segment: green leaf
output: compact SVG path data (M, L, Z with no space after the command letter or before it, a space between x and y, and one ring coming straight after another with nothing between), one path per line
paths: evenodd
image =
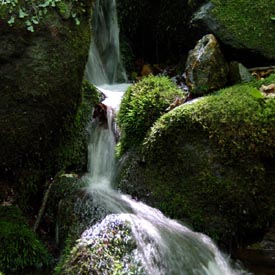
M10 25L14 24L15 20L15 17L13 16L12 15L8 21L9 26Z
M34 29L32 25L31 25L27 27L27 30L31 32L34 32Z
M80 25L80 21L76 16L75 21L76 25Z
M19 18L23 18L27 16L29 14L25 13L20 7L19 12Z
M33 17L31 19L32 23L36 24L36 26L39 22L39 20L37 18Z

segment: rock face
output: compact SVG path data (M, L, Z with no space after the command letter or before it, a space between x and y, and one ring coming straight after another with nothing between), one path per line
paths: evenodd
M221 41L226 45L230 47L234 50L235 59L241 60L246 63L254 64L257 62L256 57L262 56L260 57L263 64L263 57L274 60L275 58L274 50L275 32L275 23L270 19L271 13L269 12L274 10L275 0L270 0L256 1L252 2L248 0L242 1L235 0L231 1L221 0L211 0L200 8L195 14L192 21L193 25L199 33L211 32ZM249 60L248 56L253 58ZM244 55L244 50L246 51Z
M84 4L87 12L82 14L79 26L71 19L66 20L57 12L53 10L47 14L33 33L26 30L26 26L16 25L10 27L4 19L0 19L0 98L0 169L1 173L13 173L21 167L28 167L33 164L44 169L47 165L49 154L56 146L60 139L65 123L71 124L81 99L81 86L90 40L89 9L91 4Z
M188 221L198 230L204 232L227 245L240 239L245 239L248 234L265 228L266 224L273 221L273 208L275 191L273 185L274 177L274 158L273 154L275 146L274 140L275 132L273 115L275 103L274 99L262 96L259 90L246 84L234 86L223 90L216 94L198 99L190 104L184 104L174 109L157 120L141 146L125 163L118 188L158 208L173 218Z
M216 39L212 34L205 35L201 40L200 39L194 49L189 52L188 58L186 64L186 82L190 89L190 93L194 95L202 95L218 89L224 87L227 81L228 70L228 66L221 51L218 43Z

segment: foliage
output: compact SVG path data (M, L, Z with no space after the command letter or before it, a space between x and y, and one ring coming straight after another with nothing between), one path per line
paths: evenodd
M57 265L55 266L54 271L54 275L58 275L61 274L63 265L64 265L66 260L70 255L70 253L73 247L75 242L75 238L74 238L69 235L68 235L66 240L65 243L64 249L62 251L61 257L60 257Z
M122 178L118 187L132 194L158 208L173 218L189 221L196 229L204 232L227 245L246 238L251 234L264 229L269 223L273 222L274 212L274 183L275 177L273 173L275 141L275 99L266 98L255 88L248 84L234 86L220 91L215 94L199 99L194 102L180 106L159 118L151 129L141 147L141 153L136 156L130 158L124 168Z
M12 26L18 22L22 22L29 32L34 32L36 26L42 22L47 15L51 9L56 9L59 13L65 17L69 18L73 18L76 24L79 25L80 23L80 15L86 12L86 8L82 0L73 0L69 2L60 0L34 0L30 1L12 0L2 0L0 11L0 17L7 18L9 26Z
M246 0L239 1L239 0L230 1L224 0L213 0L211 1L214 5L213 13L222 24L222 28L227 34L230 33L239 46L246 48L261 50L266 57L275 58L274 51L275 27L274 23L270 20L275 4L275 0L250 1Z
M119 219L114 215L109 215L102 222L85 231L80 239L68 255L65 261L55 269L55 275L73 275L77 273L82 274L114 274L118 275L143 274L142 270L141 263L134 258L133 250L136 248L136 244L132 236L131 229L129 224L130 223Z
M149 129L160 116L165 113L166 108L178 97L184 97L184 93L179 89L176 86L172 81L165 77L148 76L141 81L128 88L122 100L119 112L117 118L118 124L122 132L120 144L121 154L125 153L129 149L140 144Z
M275 82L275 73L273 73L271 74L267 77L263 79L259 80L254 79L251 84L256 88L260 89L262 85L267 85L274 84Z
M22 269L26 267L33 267L42 264L46 264L46 265L50 263L50 257L46 249L43 245L37 238L35 234L28 226L25 219L20 211L17 207L11 206L0 206L0 245L1 243L0 252L0 266L1 270L11 271L18 270Z

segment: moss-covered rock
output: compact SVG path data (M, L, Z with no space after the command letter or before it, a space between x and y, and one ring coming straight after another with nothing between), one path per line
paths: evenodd
M244 0L240 1L236 0L232 1L220 0L211 0L208 4L204 5L195 16L193 22L201 22L206 29L216 35L223 43L231 46L235 49L247 50L251 52L257 53L269 59L275 59L274 49L275 45L274 43L275 39L275 25L271 18L274 13L275 0L270 0L256 1L252 2L248 0Z
M55 275L64 274L62 275L85 274L94 274L98 275L103 274L144 274L141 262L136 257L135 248L136 250L136 243L131 230L130 222L117 215L109 215L100 223L85 231L77 243L70 252L56 268Z
M67 125L66 123L63 131L58 145L56 149L52 153L52 159L55 159L55 164L54 171L62 171L66 170L73 171L76 173L81 173L86 172L87 166L87 151L90 135L91 130L89 125L91 125L93 108L99 101L100 94L96 88L85 80L82 84L81 91L81 97L80 102L75 115L71 124Z
M81 1L83 5L74 8L86 8L78 16L80 22L78 26L72 16L66 20L62 16L56 7L47 7L48 11L35 26L35 32L28 31L23 21L23 25L19 18L14 24L8 23L10 15L9 10L5 10L6 5L1 5L0 27L0 94L1 98L0 107L0 127L1 131L0 140L0 173L24 190L30 189L25 182L30 178L36 177L30 181L36 184L40 180L53 175L59 167L58 160L54 155L60 144L67 146L65 140L68 136L68 128L74 128L74 122L81 116L78 112L82 97L81 87L84 70L87 59L90 40L90 26L89 22L90 16L91 1ZM25 8L31 11L33 3L29 2L16 1L18 6L13 7L15 11Z
M118 124L121 130L120 153L122 154L127 150L132 147L139 145L145 136L148 130L159 117L166 112L166 109L178 98L183 98L185 95L182 90L178 89L174 83L166 77L156 77L151 75L138 82L128 88L122 100L119 112L117 118Z
M97 198L97 192L88 192L87 188L89 183L85 177L80 177L75 174L60 173L54 180L51 188L51 192L48 200L47 207L44 218L48 223L46 225L52 238L55 239L56 244L59 248L63 249L68 239L70 243L78 239L84 230L93 225L104 218L108 213L103 204Z
M151 129L143 144L136 153L131 155L122 172L122 178L119 185L121 189L142 199L160 209L173 218L188 220L198 230L205 232L216 239L228 245L233 241L247 240L251 234L263 229L274 220L274 197L275 193L274 180L275 118L275 100L263 97L260 91L250 85L238 85L222 90L215 94L181 106L162 116Z
M42 265L46 265L50 263L50 257L47 250L43 245L37 238L34 232L28 227L26 220L22 215L21 211L17 208L13 206L1 206L0 209L0 269L6 271L13 271L22 269L28 267L38 267Z

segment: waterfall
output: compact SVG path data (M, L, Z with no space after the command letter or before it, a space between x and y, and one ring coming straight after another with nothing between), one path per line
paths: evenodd
M109 106L106 111L108 120L106 125L94 120L93 131L88 150L89 151L88 172L86 178L89 184L88 191L94 195L104 204L107 211L118 215L119 219L129 222L137 245L137 256L142 263L146 275L227 275L248 274L244 271L233 269L229 264L227 258L223 256L211 239L203 234L194 232L187 227L174 220L167 218L158 210L136 201L127 195L121 194L112 188L112 182L116 171L114 151L115 147L115 140L112 121L114 112L118 107L120 99L126 87L125 85L107 85L116 81L124 75L119 58L119 52L118 37L114 37L114 33L118 34L117 20L114 0L97 0L94 21L94 40L91 46L89 60L86 73L88 78L92 83L100 85L102 90L109 97L102 103ZM83 232L84 238L90 234Z
M86 78L95 85L107 84L111 84L119 82L125 82L127 78L124 68L121 61L120 54L119 35L119 31L115 0L96 0L95 5L92 24L92 42L90 46L88 62L86 68Z
M190 275L194 274L203 275L227 275L248 274L243 270L235 270L229 266L228 260L224 257L210 238L203 234L194 232L187 227L177 222L166 217L158 210L136 201L129 196L119 193L112 188L112 178L115 172L115 165L114 154L115 140L110 120L107 128L96 125L93 132L92 142L89 146L89 172L87 176L89 183L88 190L100 200L105 206L108 212L119 214L119 218L131 223L131 227L138 249L138 256L144 267L146 275ZM112 110L108 109L108 118L111 119Z

